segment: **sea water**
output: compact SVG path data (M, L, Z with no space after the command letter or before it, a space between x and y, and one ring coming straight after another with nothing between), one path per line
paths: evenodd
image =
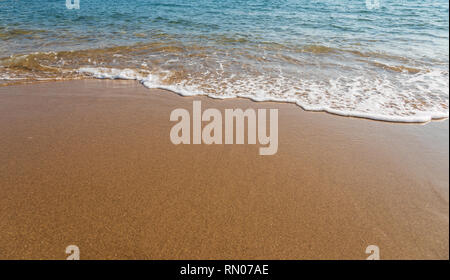
M242 0L80 0L80 9L67 9L65 0L0 0L0 83L24 81L68 79L90 77L116 79L136 79L148 88L165 88L183 95L206 95L216 98L246 97L256 101L269 100L294 103L306 110L323 111L341 115L400 122L421 122L448 117L449 75L449 0Z

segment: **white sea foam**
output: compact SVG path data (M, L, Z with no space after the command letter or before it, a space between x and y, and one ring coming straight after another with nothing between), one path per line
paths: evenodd
M86 67L78 69L78 72L102 79L122 79L137 80L148 88L158 88L170 90L184 96L205 95L214 98L222 99L239 97L248 98L255 101L270 101L294 103L308 111L323 111L338 115L356 117L393 122L428 122L434 119L448 118L448 104L449 88L448 71L431 71L414 74L404 73L383 76L363 75L352 77L343 76L328 80L300 79L286 78L282 73L276 78L262 75L237 78L233 75L219 79L207 72L201 81L196 77L170 84L166 82L170 72L166 71L159 74L143 74L131 69L123 69Z
M131 69L120 69L100 67L83 67L79 69L78 70L79 73L88 74L96 78L103 79L116 79L135 80L139 80L143 79L142 75Z

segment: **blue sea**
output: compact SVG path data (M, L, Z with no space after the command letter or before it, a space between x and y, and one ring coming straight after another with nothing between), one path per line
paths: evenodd
M330 112L335 114L398 122L421 122L448 117L449 97L449 4L448 0L231 0L79 0L79 9L67 9L66 0L0 0L0 84L49 80L78 79L86 78L133 79L150 88L163 88L185 95L206 95L216 98L246 97L256 101L268 100L295 103L305 110Z

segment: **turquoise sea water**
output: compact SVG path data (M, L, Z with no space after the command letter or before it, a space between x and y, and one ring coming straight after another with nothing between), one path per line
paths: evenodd
M134 1L80 0L80 9L67 9L65 0L0 0L0 82L76 78L85 77L137 79L146 86L166 88L184 95L206 94L213 97L224 98L240 96L260 100L292 101L307 110L326 111L339 114L394 121L427 121L433 118L448 117L449 69L449 4L447 0L379 0L379 7L367 5L365 0L285 0L278 1L256 0L251 1L237 0L140 0Z

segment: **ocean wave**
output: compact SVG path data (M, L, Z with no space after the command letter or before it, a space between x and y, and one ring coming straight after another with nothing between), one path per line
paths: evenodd
M343 77L325 82L311 81L302 81L281 92L280 80L269 83L260 83L266 77L257 77L235 81L223 92L205 90L199 85L191 84L187 81L182 81L172 84L167 83L164 75L160 75L140 73L132 69L121 69L85 67L78 69L79 73L102 79L121 79L136 80L142 83L146 88L157 88L169 90L183 96L205 95L214 98L221 99L241 97L261 102L268 101L293 103L308 111L321 111L343 116L364 118L368 119L392 122L415 123L423 123L438 119L448 118L448 74L437 71L410 75L402 81L403 85L415 85L417 89L427 91L419 96L406 90L399 92L395 92L398 88L390 79L371 79L363 76L348 78ZM446 87L446 95L429 94L435 90L441 90Z
M377 52L333 48L318 44L299 47L279 44L263 44L259 46L220 48L213 46L182 43L171 40L97 49L21 54L0 58L0 84L3 85L10 81L58 80L91 77L106 79L130 79L137 80L147 87L168 89L182 95L205 95L215 98L228 98L243 97L258 101L273 101L294 103L308 111L323 111L339 115L395 122L424 122L448 117L449 78L448 63L424 62Z

